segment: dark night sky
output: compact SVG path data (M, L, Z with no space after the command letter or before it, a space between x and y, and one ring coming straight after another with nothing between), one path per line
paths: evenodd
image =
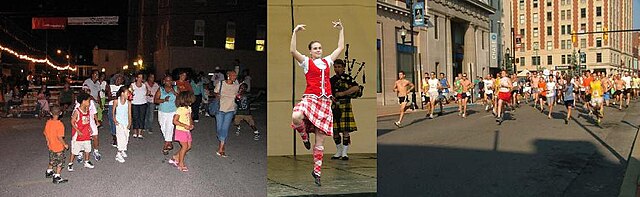
M14 32L19 38L24 40L35 48L45 51L45 41L48 40L49 55L55 53L56 49L61 49L65 50L69 47L73 56L82 55L88 63L92 62L91 57L92 50L96 44L99 48L108 49L126 49L127 25L126 27L128 0L98 1L81 1L59 0L22 0L24 1L5 2L0 8L0 15L7 18L20 28L33 35L33 37L27 36L18 32ZM74 16L78 17L95 16L119 16L119 25L115 26L69 26L64 30L31 30L31 17L65 17ZM0 36L5 36L4 32L0 32ZM85 63L80 60L76 63ZM18 48L23 46L12 46Z

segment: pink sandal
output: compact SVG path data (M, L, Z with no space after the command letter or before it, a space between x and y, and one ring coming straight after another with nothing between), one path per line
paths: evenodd
M172 164L174 167L178 167L178 163L179 162L175 161L173 158L169 160L168 163Z

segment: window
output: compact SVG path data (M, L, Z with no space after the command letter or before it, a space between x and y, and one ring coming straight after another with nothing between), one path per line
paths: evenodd
M567 40L566 42L567 46L566 47L567 49L571 49L572 47L572 41L571 40Z
M562 64L566 64L566 55L562 55L561 58L561 60Z
M583 56L585 58L580 58L581 60L580 59L581 63L586 63L587 55L587 54L583 52L584 53Z
M482 42L482 48L484 51L485 47L485 33L481 31L482 39L481 38Z
M596 47L602 47L602 38L598 37L596 39Z
M561 5L565 5L566 4L566 0L561 0Z
M596 61L597 63L601 63L602 61L602 53L596 53Z
M533 13L533 18L532 16L533 20L533 23L537 23L538 21L538 13Z
M581 49L582 48L586 48L586 38L585 40L584 38L580 40Z
M520 16L520 24L524 24L525 21L525 17L522 13Z
M572 32L571 25L567 25L566 28L566 30L567 28L566 33L569 34Z
M109 53L105 53L105 60L103 61L108 62L109 62Z
M533 37L538 37L538 28L533 28Z
M552 65L553 63L552 64L553 60L552 56L547 56L547 65Z
M580 27L580 30L584 32L585 30L586 32L587 27L586 29L586 24L584 23L582 23Z
M566 47L566 41L565 40L561 40L561 49L566 49L565 45Z
M562 10L560 16L561 14L561 20L565 20L565 10Z
M266 33L266 25L259 25L257 26L256 45L256 51L264 51L265 47Z
M553 49L552 42L553 41L547 41L547 50L551 51Z
M539 42L533 42L533 46L534 50L539 50L540 49L539 46Z
M552 13L551 12L547 12L546 20L548 21L552 21Z
M235 48L235 35L236 31L235 26L235 22L232 22L228 21L226 27L226 34L225 45L225 49L230 50L234 50Z
M598 17L602 16L602 7L598 6L597 8L596 6L596 16Z
M551 36L552 34L552 28L553 27L549 26L547 28L547 36Z
M533 8L537 8L538 6L538 0L533 0Z
M547 5L548 7L552 6L552 4L550 0L547 1Z
M438 40L437 39L439 38L438 23L438 16L434 16L434 39Z
M566 33L565 29L565 25L561 25L561 35L565 35Z
M524 0L520 0L519 3L519 8L520 10L524 10L525 1Z
M525 64L525 57L520 57L520 66L524 66Z
M536 66L539 65L541 65L540 61L540 59L541 61L540 56L532 56L532 64Z
M195 20L194 23L194 33L193 46L196 47L203 47L205 46L204 42L205 34L205 21L203 20Z
M571 16L571 11L569 10L567 10L567 20L571 20L572 16L571 18L572 14Z
M586 18L586 8L581 8L580 10L580 14L581 18Z
M602 23L600 22L596 22L596 31L602 31Z
M524 37L525 33L525 30L524 29L520 29L520 35Z

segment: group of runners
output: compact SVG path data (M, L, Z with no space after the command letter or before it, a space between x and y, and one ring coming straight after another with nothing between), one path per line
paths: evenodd
M571 113L579 102L586 113L593 118L596 124L600 124L604 116L604 106L616 107L620 110L628 107L630 100L640 98L640 74L633 75L629 72L623 72L608 75L603 72L594 72L586 71L579 74L571 75L565 72L546 70L542 72L529 72L526 77L519 77L515 74L509 74L504 70L495 75L489 74L481 79L476 79L476 83L472 83L466 74L459 73L453 82L452 90L450 95L450 86L443 72L436 76L435 72L425 73L421 85L422 99L426 106L426 117L433 120L435 109L439 107L439 116L443 116L443 105L448 104L451 99L458 104L458 115L463 118L467 118L467 105L473 95L479 98L484 110L493 114L498 125L503 124L505 111L513 112L520 107L520 102L530 103L536 109L547 115L547 119L552 119L555 104L564 104L567 110L563 123L568 124L571 118ZM405 78L404 72L400 71L398 75L399 79L395 82L394 91L398 95L400 106L400 118L394 123L397 127L401 127L405 112L409 106L408 94L415 88L414 84Z

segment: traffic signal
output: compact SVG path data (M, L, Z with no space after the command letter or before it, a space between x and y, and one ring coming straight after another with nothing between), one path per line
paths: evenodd
M577 41L577 35L575 31L572 31L572 33L571 40L572 38L572 43L576 43Z
M603 28L604 33L603 34L603 38L605 41L608 40L608 28L606 27Z

